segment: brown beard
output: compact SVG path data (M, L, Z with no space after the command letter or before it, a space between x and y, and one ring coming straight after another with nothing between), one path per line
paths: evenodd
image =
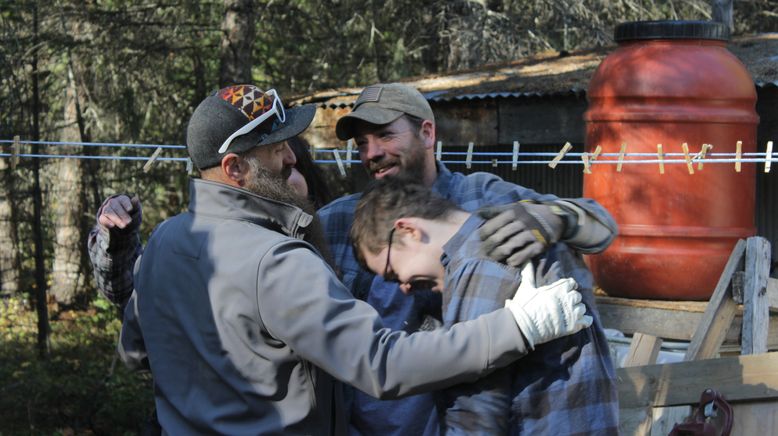
M286 183L286 179L291 171L291 168L285 169L280 176L275 174L263 165L257 157L244 158L249 165L250 171L245 181L243 189L262 197L296 206L312 216L313 220L306 229L304 240L315 246L326 262L333 267L332 257L324 236L324 232L313 205L307 198L299 195Z
M404 153L397 159L384 157L383 159L376 161L369 161L367 166L372 177L380 169L390 164L399 164L400 170L394 177L400 177L412 181L423 183L424 179L424 173L427 156L421 138L416 137L412 142Z

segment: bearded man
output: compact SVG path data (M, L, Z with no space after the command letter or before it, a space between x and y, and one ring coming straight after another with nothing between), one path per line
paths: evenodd
M523 304L512 301L506 308L444 330L411 334L385 328L375 310L362 301L355 300L307 237L317 231L311 207L285 183L296 158L285 141L301 133L311 122L315 108L304 106L285 111L277 93L246 85L223 88L200 103L190 119L187 132L187 152L202 176L191 181L189 210L158 224L134 266L134 290L126 305L119 347L121 358L132 369L149 368L154 378L156 410L163 433L188 435L211 434L345 434L346 420L339 379L377 398L396 398L472 381L527 354L529 343L542 343L579 331L584 311L572 280ZM519 319L543 320L552 318L560 321L519 329Z

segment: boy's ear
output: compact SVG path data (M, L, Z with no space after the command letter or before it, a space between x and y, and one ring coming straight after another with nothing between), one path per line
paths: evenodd
M397 219L394 224L394 228L396 229L396 233L398 233L404 237L409 237L413 240L418 241L425 239L426 233L422 224L417 218L407 217Z

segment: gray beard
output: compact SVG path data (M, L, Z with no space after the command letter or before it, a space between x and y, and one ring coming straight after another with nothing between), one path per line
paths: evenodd
M297 194L287 183L283 175L276 175L261 164L258 158L246 158L251 170L245 182L243 189L262 197L296 206L312 216L313 220L305 232L304 240L315 246L326 262L333 267L332 257L325 239L323 229L316 213L313 203L306 198Z
M245 160L249 165L251 170L246 179L243 188L257 195L273 200L294 205L300 208L306 212L313 215L315 210L311 202L305 198L299 195L287 184L285 179L280 176L275 174L262 165L258 158L249 158Z

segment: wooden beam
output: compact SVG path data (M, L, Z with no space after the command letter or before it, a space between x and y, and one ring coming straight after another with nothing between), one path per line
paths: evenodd
M746 244L744 294L744 307L742 345L742 354L757 354L767 352L767 339L769 320L769 305L767 299L767 281L769 274L771 251L770 243L762 237L749 237Z
M601 296L596 296L595 301L604 327L618 330L628 335L633 335L638 332L653 335L668 340L690 341L703 316L707 302L646 300ZM735 318L726 333L724 343L725 348L739 352L742 327L742 305L736 311ZM778 350L778 311L771 311L768 338L768 349L773 350ZM773 279L775 283L769 282L768 294L775 296L775 307L778 308L778 280ZM773 285L775 288L772 295Z
M652 335L640 333L636 333L633 337L631 342L630 347L623 366L627 367L647 365L656 363L657 357L661 347L662 339Z
M701 392L706 388L713 387L723 394L729 402L756 400L778 399L778 352L755 355L730 357L697 361L616 369L617 374L620 408L629 409L683 405L690 405L698 403Z
M769 277L767 285L767 295L769 307L772 309L778 309L778 279L770 278Z
M720 277L719 281L709 302L707 308L687 350L684 359L688 361L712 358L716 356L719 348L723 342L727 329L731 326L737 307L729 291L731 279L736 270L742 269L743 258L745 252L746 242L742 239L737 242Z
M621 408L619 411L619 434L623 436L647 436L650 432L652 420L652 411L650 407L642 407L640 408L625 409Z

